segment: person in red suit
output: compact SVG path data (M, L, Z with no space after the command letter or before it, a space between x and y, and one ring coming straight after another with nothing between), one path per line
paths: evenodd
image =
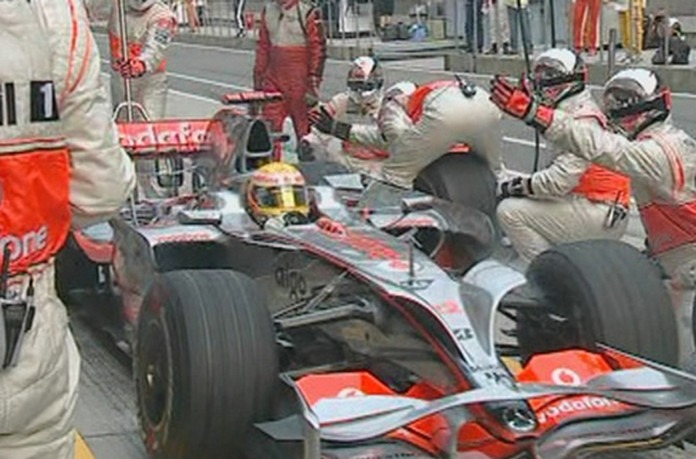
M574 0L573 19L574 47L578 53L586 51L593 55L597 53L601 9L602 5L602 0Z
M326 41L320 10L306 0L273 0L264 7L262 14L254 70L254 89L264 91L280 91L284 97L283 101L267 104L264 108L263 115L270 121L274 131L280 131L285 118L289 115L293 122L298 139L309 133L308 106L308 95L316 100L322 79L326 55Z

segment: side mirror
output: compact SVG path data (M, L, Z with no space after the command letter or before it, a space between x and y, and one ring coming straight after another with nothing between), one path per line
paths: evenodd
M184 182L184 166L182 158L175 157L173 158L159 158L155 160L156 177L158 186L167 189L178 188L183 186Z

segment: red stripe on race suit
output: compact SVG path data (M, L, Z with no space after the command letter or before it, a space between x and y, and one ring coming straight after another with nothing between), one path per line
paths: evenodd
M52 148L24 153L0 155L0 261L7 246L10 250L10 275L27 272L29 267L45 262L55 255L64 243L70 229L71 219L69 203L70 173L70 160L67 148Z
M696 243L696 200L688 203L672 205L652 203L640 208L641 217L646 230L650 247L652 253L658 255L681 246L692 243Z

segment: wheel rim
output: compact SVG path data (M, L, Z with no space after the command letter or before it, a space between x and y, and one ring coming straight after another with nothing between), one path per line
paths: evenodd
M148 424L154 426L160 425L164 420L169 400L169 385L170 365L168 351L168 342L166 333L159 322L151 321L147 326L146 332L141 335L141 344L138 357L139 363L138 371L139 391L141 395L141 409Z

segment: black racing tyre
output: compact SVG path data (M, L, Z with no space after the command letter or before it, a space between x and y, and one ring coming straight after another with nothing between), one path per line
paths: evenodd
M140 427L147 450L152 458L180 459L196 457L211 459L237 457L246 433L255 421L264 419L269 413L271 400L278 377L278 360L273 327L262 292L252 279L242 274L227 270L183 270L164 273L157 278L146 294L138 323L134 362L134 371Z
M415 189L452 202L475 208L488 216L495 225L496 218L496 179L485 159L473 153L450 153L441 157L429 165L419 173L414 183Z
M676 366L678 359L677 325L669 294L663 282L660 270L650 259L630 245L613 240L590 240L560 245L541 254L532 261L526 274L532 291L539 295L546 312L529 310L518 315L518 338L523 358L537 353L550 352L571 348L591 348L598 342L665 364Z

